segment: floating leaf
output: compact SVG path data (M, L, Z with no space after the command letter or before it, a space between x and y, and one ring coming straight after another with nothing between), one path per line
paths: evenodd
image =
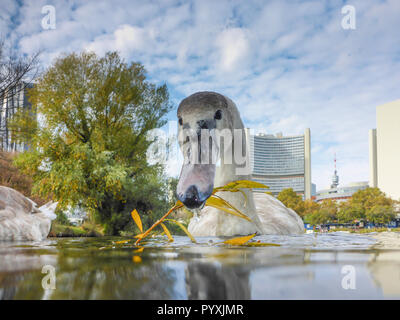
M135 263L141 263L142 261L141 257L136 255L132 257L132 261Z
M140 247L139 249L132 251L135 253L139 253L143 252L144 248L145 247Z
M165 221L169 221L173 222L179 226L191 240L193 243L197 243L195 239L190 233L184 225L178 221L177 221L173 219L165 219Z
M276 246L281 246L280 244L270 243L253 242L249 242L251 243L246 243L245 246L254 247L259 247Z
M132 240L123 240L121 241L114 242L114 244L124 244L129 242L130 241Z
M141 219L136 209L134 209L131 213L131 215L136 224L140 230L142 232L143 232L143 228L142 224Z
M252 234L252 235L240 237L235 238L227 240L223 242L224 244L235 245L242 245L244 244L254 237L257 234Z
M174 240L171 234L167 228L163 223L160 223L160 224L162 227L170 242L173 242Z
M223 199L219 197L214 196L210 196L212 197L208 198L205 205L213 207L221 210L225 212L239 217L244 219L248 221L252 221L251 219L242 213L227 202Z

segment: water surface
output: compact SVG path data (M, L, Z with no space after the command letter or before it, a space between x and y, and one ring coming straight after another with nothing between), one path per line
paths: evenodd
M197 238L199 244L193 244L187 237L175 236L174 243L169 243L163 238L150 239L145 245L143 252L138 253L132 244L114 244L122 238L65 238L49 239L42 242L0 242L0 299L395 299L400 298L400 251L377 249L373 247L376 241L370 236L337 232L326 234L306 234L299 236L258 236L253 240L277 244L281 246L255 247L231 247L219 244L224 239L214 238ZM42 279L47 275L41 272L44 265L54 266L56 275L56 288L44 290L42 286ZM354 281L351 286L347 276L354 271Z

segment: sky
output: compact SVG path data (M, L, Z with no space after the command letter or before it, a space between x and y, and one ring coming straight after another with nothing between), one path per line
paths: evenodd
M311 128L312 166L312 180L320 190L329 185L333 171L333 160L335 152L341 185L356 181L369 181L368 146L368 130L376 127L376 106L395 100L400 99L400 0L310 1L281 0L277 1L245 1L207 0L191 1L75 0L65 1L37 0L31 1L0 0L0 36L24 54L31 54L42 49L41 61L46 67L61 53L88 50L100 54L117 50L128 62L137 61L142 62L152 83L167 84L175 108L183 98L197 91L215 91L230 97L238 107L245 125L259 132L274 133L281 132L285 135L300 134L307 128ZM350 20L355 28L343 28L343 20L347 21L348 11L342 12L342 8L350 4L355 10L355 20ZM55 8L55 22L50 29L46 27L48 12L43 9L47 4ZM168 168L169 175L179 174L179 162ZM175 110L168 117L176 121Z

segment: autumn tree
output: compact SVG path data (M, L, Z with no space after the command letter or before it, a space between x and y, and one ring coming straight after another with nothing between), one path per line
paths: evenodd
M18 157L15 162L23 171L30 174L34 181L34 191L41 196L51 195L58 202L61 209L67 206L81 206L106 226L106 233L115 234L129 221L129 211L135 208L151 216L161 210L165 196L165 186L160 180L163 168L149 165L146 158L146 151L152 142L145 137L149 131L165 124L164 116L171 110L168 91L166 85L158 86L147 81L144 67L139 63L125 63L116 52L108 53L100 57L93 53L78 53L60 56L49 69L38 79L37 83L29 93L33 111L39 115L39 123L31 121L31 113L21 111L14 119L14 126L19 129L15 139L30 139L32 148Z
M336 202L330 199L326 199L321 202L318 209L306 215L305 220L305 221L314 225L319 224L324 224L331 223L337 220L337 206Z
M396 215L394 211L393 206L377 204L371 208L367 211L366 216L367 220L375 224L385 224L391 221L395 218Z
M338 208L337 219L338 217L338 222L343 223L352 223L356 221L354 220L360 220L365 219L365 211L362 206L359 202L354 202L350 199L339 204Z
M288 188L283 190L278 194L277 199L281 201L285 206L292 209L301 216L303 216L305 210L304 205L304 201L302 200L302 196L297 194L292 188Z

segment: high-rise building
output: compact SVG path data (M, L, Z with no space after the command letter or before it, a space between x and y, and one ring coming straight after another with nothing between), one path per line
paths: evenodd
M274 196L284 189L291 188L296 192L303 195L305 199L310 199L312 194L311 173L310 129L306 129L304 134L292 136L284 136L280 133L274 136L265 134L250 135L250 158L252 169L252 176L253 180L269 186L269 189L263 190L271 192Z
M370 187L378 187L389 196L396 200L400 199L400 100L394 101L377 107L377 128L370 130L369 136L370 162Z
M31 105L28 100L27 95L27 90L33 86L24 82L22 82L17 85L11 88L7 91L0 94L0 150L9 151L22 151L28 148L28 143L22 143L18 144L12 141L12 132L9 126L9 122L13 115L21 108L31 108Z

